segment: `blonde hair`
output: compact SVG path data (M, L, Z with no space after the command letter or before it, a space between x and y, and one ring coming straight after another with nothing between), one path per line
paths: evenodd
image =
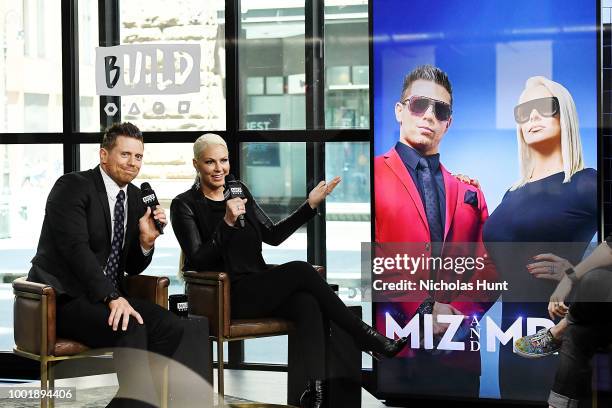
M212 133L206 133L198 138L194 143L193 147L193 151L194 157L197 160L202 152L210 146L215 145L219 145L223 146L227 151L227 145L224 139L220 136L216 134Z
M525 89L541 86L545 87L559 102L559 112L561 135L561 149L563 165L563 170L565 174L563 183L569 182L574 174L584 168L584 162L580 134L578 117L574 101L570 93L565 87L558 83L541 76L535 76L528 79L525 85ZM512 186L510 190L514 190L522 186L528 182L533 170L533 165L530 153L530 149L524 140L520 125L517 124L517 135L520 179Z

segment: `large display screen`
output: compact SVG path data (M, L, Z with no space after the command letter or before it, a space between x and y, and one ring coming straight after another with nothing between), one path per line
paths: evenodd
M527 360L512 351L517 338L553 324L547 312L548 300L558 282L543 276L561 258L577 264L597 237L599 223L597 162L598 118L598 2L591 0L501 1L479 0L445 0L413 1L371 0L373 143L373 239L381 253L393 254L377 264L372 280L383 279L372 290L389 290L374 300L373 313L377 330L390 336L411 336L409 348L396 357L374 363L380 397L431 396L547 401L559 356ZM450 262L450 267L428 263L431 257ZM398 279L402 259L407 279ZM383 288L384 276L395 285Z

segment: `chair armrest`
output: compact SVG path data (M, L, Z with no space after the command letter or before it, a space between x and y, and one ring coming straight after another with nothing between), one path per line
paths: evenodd
M134 275L126 278L126 284L127 294L131 297L150 301L155 303L164 308L168 309L168 293L169 279L166 277L162 277L146 275Z
M229 277L226 272L216 271L204 271L200 272L194 271L185 271L184 274L185 277L188 277L193 280L201 280L220 281L229 285L230 283Z
M27 281L24 276L15 280L12 285L15 298L13 310L14 340L18 349L37 355L52 355L55 347L56 339L56 292L50 285Z
M312 265L314 269L318 272L321 277L326 280L326 268L322 266L318 265Z
M231 323L230 292L230 281L229 276L226 272L208 271L184 271L185 287L185 292L188 297L189 313L207 317L210 323L210 327L211 335L216 336L220 334L225 337L229 336L229 328Z
M40 283L27 281L25 277L21 277L14 280L12 284L13 289L17 291L25 292L33 294L44 295L55 295L55 291L50 285Z

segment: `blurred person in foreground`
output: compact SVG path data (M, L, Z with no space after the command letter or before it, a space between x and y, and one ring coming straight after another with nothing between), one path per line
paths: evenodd
M562 318L555 326L517 340L515 344L516 353L527 358L537 358L551 355L560 351L559 362L554 382L548 398L549 408L565 408L590 407L592 368L591 362L597 348L609 345L612 341L612 272L609 268L612 264L612 235L611 235L590 254L573 268L570 264L564 272L565 276L559 281L550 299L548 310L551 319ZM568 307L565 302L574 287L576 295L573 303Z

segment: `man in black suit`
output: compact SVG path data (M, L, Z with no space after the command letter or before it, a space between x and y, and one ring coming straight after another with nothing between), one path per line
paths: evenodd
M187 336L182 320L156 304L125 296L124 271L131 275L140 274L151 262L156 238L160 235L154 224L153 217L165 226L167 220L163 209L158 205L153 212L142 203L140 190L130 182L138 175L142 162L144 148L142 135L136 126L129 123L112 125L106 132L100 148L100 165L90 170L66 174L59 178L49 194L39 243L27 280L48 284L54 287L57 293L57 336L73 339L93 348L115 347L115 362L122 395L155 395L149 369L141 370L147 359L144 353L131 352L125 348L146 350L173 357L206 379L205 339L199 339L200 348L187 353L175 353ZM150 406L141 402L116 397L109 406Z

